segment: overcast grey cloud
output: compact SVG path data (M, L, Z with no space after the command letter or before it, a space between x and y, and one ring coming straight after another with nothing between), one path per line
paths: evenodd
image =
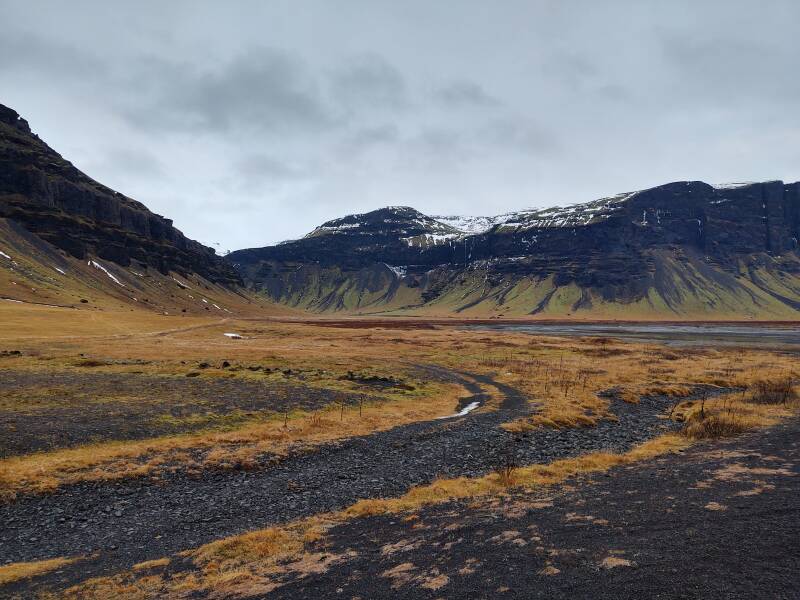
M325 219L388 205L408 204L430 213L493 214L526 207L567 204L681 179L728 180L800 179L800 82L795 76L800 55L800 3L793 0L674 0L511 0L495 4L471 0L411 1L323 0L121 2L3 0L0 24L0 102L18 110L44 140L93 177L170 217L188 236L229 249L258 246L301 235Z
M447 106L452 108L473 107L494 107L500 104L498 100L489 95L481 86L473 82L467 81L454 82L438 91L437 95L439 100Z
M368 54L352 58L333 74L333 92L335 100L339 101L352 110L396 109L404 107L407 103L405 81L400 72L379 55L373 54Z
M126 113L134 126L165 129L189 133L197 132L242 134L248 131L260 134L291 133L298 131L319 131L331 126L334 119L327 111L316 82L302 61L287 53L270 48L255 47L220 65L209 67L150 59L141 69L133 83L135 88Z

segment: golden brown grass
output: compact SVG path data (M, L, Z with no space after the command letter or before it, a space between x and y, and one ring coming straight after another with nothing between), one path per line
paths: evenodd
M759 380L770 381L796 380L800 375L800 365L792 356L760 350L712 349L682 349L680 353L659 346L603 340L599 344L589 340L551 340L541 338L517 344L514 349L488 349L486 355L471 357L479 371L482 365L489 365L501 371L501 380L525 391L539 409L536 415L505 424L508 430L518 432L544 426L557 428L595 425L601 419L614 419L605 400L597 393L608 391L618 398L634 403L647 396L667 396L678 401L697 391L699 386L709 389L724 387L753 387ZM605 354L600 361L596 357L598 348Z
M137 571L141 571L161 567L168 565L170 561L168 558L162 558L158 559L146 561L133 565L132 570Z
M603 419L613 419L608 402L597 392L614 389L618 395L632 402L645 395L664 394L680 399L696 385L748 386L757 381L800 376L800 368L792 357L764 351L685 349L677 351L660 346L603 339L558 339L507 332L455 330L439 326L428 329L345 328L270 319L226 319L162 316L145 313L98 313L83 323L83 336L75 323L62 321L59 311L10 307L21 327L29 327L30 337L18 338L19 329L0 330L0 342L21 349L22 356L0 358L0 368L37 371L102 372L140 372L144 375L184 375L202 360L218 366L224 359L241 366L259 364L272 367L272 375L208 368L203 377L233 377L282 381L296 377L305 385L364 392L356 383L339 379L347 370L396 375L408 373L414 364L436 364L459 370L492 374L500 381L520 388L537 408L537 415L506 425L514 432L541 426L560 427L591 426ZM427 392L413 397L434 399L432 403L399 398L367 410L363 419L356 419L349 408L342 424L333 413L295 413L287 432L277 418L274 422L246 422L234 431L202 433L128 442L112 440L86 447L10 459L0 462L0 485L12 492L25 489L46 490L67 481L144 476L179 463L190 469L252 467L259 452L283 452L288 444L304 442L312 444L451 413L456 394L434 385ZM2 399L7 408L17 410L21 405L14 396ZM239 332L247 339L230 341L221 334L227 331ZM203 449L203 460L192 459L188 449ZM292 369L288 379L281 371ZM87 360L98 366L84 367Z
M0 337L4 342L26 345L44 340L60 340L81 339L148 334L154 334L172 329L219 323L223 319L199 316L171 317L141 310L133 312L120 310L100 311L82 310L34 305L19 305L14 303L0 302L0 320L4 327Z
M28 562L13 563L0 566L0 586L31 578L40 575L56 570L62 567L80 560L80 558L66 558L60 557L52 559L38 561Z
M608 403L598 392L614 389L621 398L635 403L643 396L661 394L676 398L675 416L687 423L684 435L663 436L622 455L600 453L468 479L446 479L412 489L400 498L361 501L344 511L215 542L189 553L199 570L167 579L162 573L169 559L141 563L129 574L93 581L70 592L77 598L151 598L209 588L223 595L244 589L266 594L274 587L273 575L287 569L307 570L320 538L329 526L358 516L413 510L428 503L506 493L507 489L551 485L582 473L601 471L685 447L694 439L772 423L796 409L796 399L785 397L780 382L800 379L800 366L792 356L765 351L693 349L675 350L652 344L624 343L610 339L568 339L536 337L510 332L455 330L440 325L425 329L366 327L325 327L320 323L258 318L164 316L145 311L115 310L73 310L0 303L0 345L23 351L20 356L0 357L0 369L74 372L140 372L145 375L185 376L198 362L270 365L274 369L291 369L305 384L358 391L356 384L338 379L349 370L393 374L407 373L413 364L431 364L490 375L523 391L539 411L535 417L508 424L508 428L592 426L600 420L612 418ZM433 386L424 393L368 406L360 418L356 409L322 411L292 414L285 428L281 418L245 424L234 431L201 433L129 442L111 440L86 447L0 460L0 483L8 495L23 490L46 490L71 481L150 475L178 463L184 468L249 468L261 452L284 452L290 444L313 444L451 413L461 389L450 386ZM681 400L697 385L742 387L746 393L716 398L701 407ZM236 373L210 368L203 377L264 377L244 370ZM4 408L17 410L17 397L3 396ZM244 340L230 340L221 335L231 330L244 335ZM189 451L199 449L205 454L199 464ZM35 572L36 567L18 567L18 572ZM282 380L283 375L273 371L272 379Z
M689 438L699 440L732 437L753 429L773 425L783 418L796 414L800 404L797 397L796 388L790 380L780 379L774 381L756 380L752 386L744 388L740 391L704 400L703 399L681 403L676 406L673 416L678 420L684 422L683 434Z

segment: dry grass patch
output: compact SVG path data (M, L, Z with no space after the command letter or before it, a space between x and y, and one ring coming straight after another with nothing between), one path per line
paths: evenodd
M611 391L615 397L636 404L643 398L658 396L674 398L677 405L684 399L705 389L710 397L712 390L723 388L747 389L752 402L791 404L796 395L790 384L800 379L800 364L790 355L758 350L716 349L682 349L680 353L647 344L625 343L626 353L611 352L620 342L604 341L601 346L606 352L600 369L595 358L597 342L589 340L552 340L536 338L512 351L497 348L484 355L465 357L465 362L474 361L476 371L489 365L500 371L502 381L519 387L535 402L538 414L505 424L504 428L512 432L523 432L542 426L557 428L591 426L603 419L614 419L603 393Z
M39 336L28 338L21 347L27 356L14 359L14 368L42 369L45 357L49 367L87 371L74 366L80 352L109 366L95 366L95 370L122 371L139 368L150 374L185 374L194 360L218 364L224 359L239 365L268 364L274 369L272 377L282 378L280 371L290 369L310 385L348 386L334 374L371 372L378 363L382 371L391 375L407 370L410 364L440 364L459 370L496 374L502 382L517 386L537 405L537 416L509 426L516 431L539 426L563 427L590 426L609 416L608 402L597 393L617 386L624 398L634 401L650 393L681 394L684 384L746 385L757 379L772 379L774 374L799 377L797 361L790 356L761 351L687 349L675 350L656 345L604 339L574 339L533 337L524 333L456 330L433 326L423 329L392 328L391 334L357 321L351 328L287 322L265 319L231 319L226 321L196 318L151 317L141 323L142 334L133 334L140 315L120 316L126 325L123 335L57 337L60 332L58 321L48 322L41 332L53 332L49 339ZM247 339L232 342L221 335L226 331L240 331ZM255 376L245 368L235 374L238 378ZM165 329L153 332L153 324L161 322ZM103 314L104 325L113 315ZM220 376L234 375L223 371Z
M81 558L66 558L60 557L53 559L29 562L23 562L7 564L0 567L0 586L5 585L44 574L81 560Z
M709 439L716 439L735 436L745 432L757 426L759 421L747 422L735 416L731 416L725 413L717 413L692 422L687 422L683 432L687 437L698 440Z
M279 586L271 580L275 575L291 571L299 575L323 572L333 564L348 557L313 552L310 547L319 541L327 528L341 521L334 518L322 516L305 519L280 527L273 527L219 540L181 554L183 558L192 560L197 571L181 571L168 576L163 573L171 561L167 558L146 562L136 566L129 572L109 577L95 578L67 590L63 596L67 598L100 600L108 598L143 599L214 593L215 597L234 597L268 593ZM145 576L138 573L144 570L153 573Z
M684 422L683 434L688 438L698 440L732 437L753 429L773 425L781 420L796 413L800 405L796 391L791 380L780 378L776 380L760 380L751 386L740 391L712 398L678 404L674 412L677 419Z
M794 386L794 380L788 376L773 380L758 380L753 382L750 386L751 389L749 401L758 404L780 404L785 405L798 400L798 393Z
M165 566L169 564L170 559L166 558L161 558L142 562L135 564L132 568L132 570L137 571L141 571Z
M608 570L623 567L637 567L636 563L627 559L622 558L615 556L609 556L600 561L599 566L600 568Z

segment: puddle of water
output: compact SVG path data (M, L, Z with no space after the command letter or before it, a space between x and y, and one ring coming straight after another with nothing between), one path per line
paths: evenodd
M457 413L450 415L439 417L436 419L446 419L464 416L474 410L480 406L480 402L475 401L471 403L466 406L460 411Z

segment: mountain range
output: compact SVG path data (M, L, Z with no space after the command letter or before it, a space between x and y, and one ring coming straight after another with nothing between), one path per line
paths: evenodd
M393 206L327 221L302 238L267 247L239 250L224 258L178 231L169 219L152 213L142 204L90 179L39 139L16 112L0 104L0 298L86 308L117 304L143 307L150 310L190 312L299 309L323 313L496 317L651 319L797 319L800 312L800 183L767 182L712 185L698 181L676 182L567 207L525 210L494 216L428 216L408 206Z
M800 310L800 184L779 181L714 185L686 180L568 207L526 210L493 217L429 217L410 207L390 207L326 222L301 239L269 247L235 251L229 257L250 287L278 302L310 310L501 316L539 315L557 317L651 318L659 315L692 318L794 318Z

